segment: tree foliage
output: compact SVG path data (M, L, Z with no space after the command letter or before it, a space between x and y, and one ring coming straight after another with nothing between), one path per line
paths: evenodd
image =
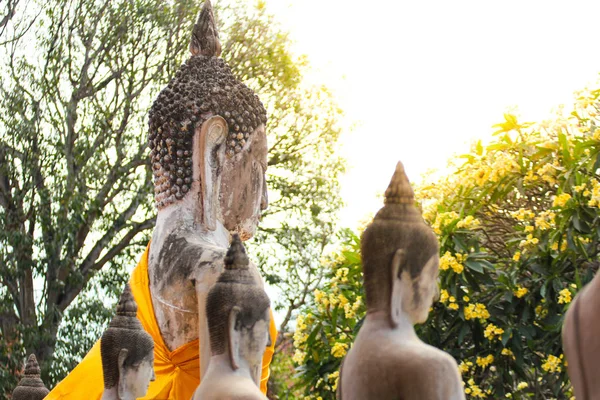
M153 99L188 54L189 34L201 3L189 1L167 2L152 0L127 1L33 0L10 2L0 32L1 71L0 126L0 310L2 316L0 350L0 392L12 391L26 353L35 352L42 366L44 382L52 386L72 368L101 333L112 313L115 300L148 240L155 217L152 199L152 183L146 147L146 114ZM268 182L272 199L255 247L269 282L282 282L297 292L303 283L292 284L298 275L277 272L279 268L293 264L283 260L295 251L288 242L272 261L266 255L280 236L296 231L294 244L317 252L333 230L334 213L339 203L337 176L344 166L334 152L340 129L335 125L340 112L325 88L304 86L302 77L307 65L304 59L292 56L289 39L267 12L262 1L251 7L235 0L216 9L223 45L223 56L237 75L260 95L270 115L267 129L270 148ZM306 254L293 271L305 268L310 276L312 254ZM279 307L298 306L286 299ZM290 229L280 228L284 220Z
M428 321L416 331L424 341L448 352L458 361L468 398L569 398L573 394L566 372L560 336L564 315L574 295L589 281L597 271L600 239L600 129L600 89L579 92L573 112L538 124L520 123L514 115L507 114L487 146L477 141L470 153L453 159L454 172L444 177L433 179L417 188L416 193L426 219L440 239L440 299L432 308ZM331 376L338 370L341 359L353 339L363 314L359 312L349 320L341 305L352 304L360 290L361 274L346 264L355 257L341 257L328 278L325 288L314 292L314 296L297 321L296 340L296 358L307 394L312 398L334 399ZM340 276L348 279L342 284Z

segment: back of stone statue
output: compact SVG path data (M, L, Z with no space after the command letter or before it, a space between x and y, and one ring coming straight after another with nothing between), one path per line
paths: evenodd
M464 399L463 387L456 361L446 353L422 342L416 335L413 324L425 322L431 305L438 292L437 280L439 267L439 245L433 232L424 222L419 211L414 205L414 195L401 163L397 164L395 173L385 195L385 205L378 213L362 235L361 246L367 315L353 345L343 362L338 385L338 398L346 400L380 400L391 399L414 400L456 400Z
M210 340L211 357L208 369L193 397L194 400L266 400L259 388L263 354L270 340L269 333L270 314L269 310L270 302L268 297L253 275L249 267L249 261L239 235L234 234L231 245L224 260L225 268L208 295L206 309Z

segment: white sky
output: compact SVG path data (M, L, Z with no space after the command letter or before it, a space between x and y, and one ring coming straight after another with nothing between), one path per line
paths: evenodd
M357 221L382 206L375 196L385 190L397 161L402 160L411 181L419 181L422 173L432 168L443 169L453 153L467 153L471 140L490 137L492 125L502 121L502 113L516 105L523 120L534 121L546 118L557 105L572 103L572 93L596 81L600 71L599 30L600 1L521 1L452 0L435 1L267 0L268 8L291 35L296 53L308 55L314 70L309 78L332 88L346 114L346 124L359 123L355 129L342 137L343 152L351 169L342 181L342 195L347 206L341 214L343 226L356 227Z

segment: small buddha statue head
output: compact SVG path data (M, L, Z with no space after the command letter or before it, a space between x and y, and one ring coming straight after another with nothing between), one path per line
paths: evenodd
M257 283L256 276L252 274L249 268L249 261L242 243L238 235L234 233L232 242L225 258L225 268L208 295L206 309L209 330L211 351L213 356L221 355L227 353L232 369L248 368L253 380L258 386L260 379L263 353L270 342L269 328L270 318L269 306L270 302L265 292Z
M121 296L116 310L116 314L101 338L101 355L105 390L116 390L118 399L135 399L146 394L150 381L155 380L154 367L154 343L152 337L143 328L136 316L137 310L137 305L133 297L129 284L127 284Z
M266 110L256 94L233 75L229 66L220 58L221 46L210 1L206 0L193 30L190 45L191 57L180 67L175 76L160 93L154 102L149 114L149 143L154 179L156 204L159 212L179 203L195 206L194 220L209 230L215 230L217 221L221 222L227 230L239 233L244 241L254 234L261 211L267 207L265 171L267 166L267 145L265 132Z
M25 368L24 375L12 393L12 400L43 400L49 392L43 383L40 377L40 368L34 354L31 354L28 359Z
M425 224L419 211L414 204L414 194L404 170L403 165L399 162L385 195L385 204L362 235L361 245L366 301L368 312L384 310L390 312L390 321L393 327L398 324L401 313L405 313L413 323L423 323L427 318L429 309L438 292L437 280L439 264L439 245L436 237L430 227Z

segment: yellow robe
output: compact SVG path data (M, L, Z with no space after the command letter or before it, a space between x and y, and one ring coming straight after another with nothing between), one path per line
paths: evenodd
M140 399L181 400L190 400L200 381L199 344L198 340L185 344L173 351L169 351L163 340L155 318L149 289L148 270L149 244L146 250L134 271L130 280L131 289L138 306L137 316L145 330L153 337L155 344L154 354L155 358L154 365L156 380L151 382L146 396ZM103 376L100 351L100 341L98 341L76 368L51 391L45 399L82 399L99 400L103 392ZM263 364L260 388L262 392L266 394L270 363L273 355L277 332L271 312L270 332L272 345L266 349L263 359Z

